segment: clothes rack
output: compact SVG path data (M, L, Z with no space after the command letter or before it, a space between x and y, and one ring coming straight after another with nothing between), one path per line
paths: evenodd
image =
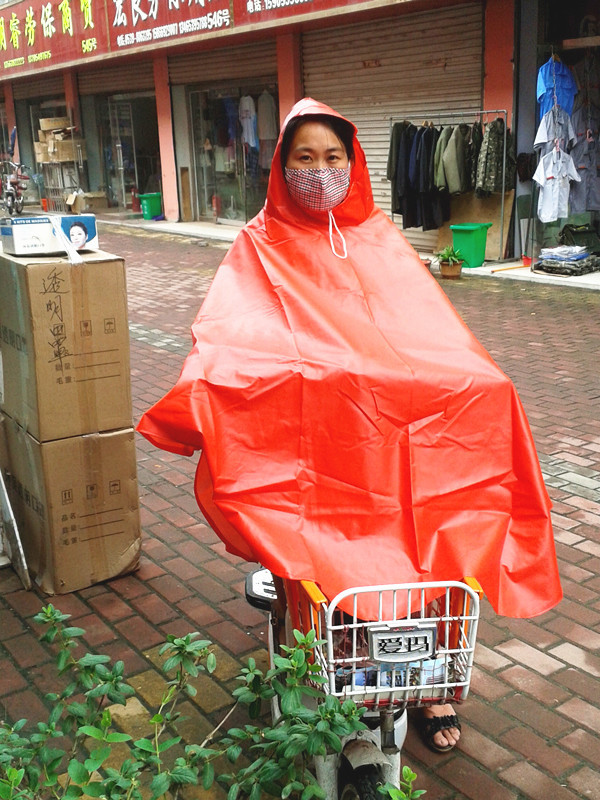
M485 116L488 120L491 115L495 118L501 117L503 121L503 148L502 181L500 218L500 240L498 261L504 260L503 251L504 234L505 192L506 181L507 113L507 109L452 109L442 112L422 111L405 114L401 117L397 116L390 116L390 138L394 123L409 119L422 119L436 122L441 125L456 125L477 118L483 123Z

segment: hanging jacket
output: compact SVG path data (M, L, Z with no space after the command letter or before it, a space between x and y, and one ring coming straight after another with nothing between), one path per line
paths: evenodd
M504 122L502 118L497 118L487 125L483 137L477 167L476 192L479 196L485 196L495 192L507 191L514 188L514 178L516 163L511 132L507 128L506 137L506 157L504 165ZM503 187L503 169L505 174Z
M290 198L280 161L281 136L275 152L264 209L240 232L217 272L209 292L192 327L193 345L175 387L143 415L137 429L158 446L183 455L202 450L195 481L196 496L204 515L232 553L264 565L283 578L314 580L329 598L349 586L455 579L474 574L499 614L529 617L549 610L561 597L546 493L529 427L514 387L467 328L431 274L389 218L374 205L365 156L355 135L350 189L344 201L332 211L340 234L331 231L329 213L304 210ZM297 115L337 112L309 98L296 104L284 124ZM356 612L364 619L375 619L379 609L363 597ZM342 238L348 257L339 256Z
M434 157L434 178L435 186L440 190L448 188L447 180L445 174L443 159L443 154L454 129L453 126L445 126L442 130L437 142Z
M470 164L469 160L470 130L468 125L461 123L455 127L445 148L442 156L444 171L448 189L451 194L464 193L470 189Z
M418 207L418 192L412 185L409 176L410 161L413 141L417 133L417 128L412 124L408 124L401 133L397 161L396 184L396 200L398 212L402 215L403 228L418 227L419 223Z
M471 159L470 189L473 190L476 188L477 176L477 166L483 138L483 128L480 121L476 121L471 128Z

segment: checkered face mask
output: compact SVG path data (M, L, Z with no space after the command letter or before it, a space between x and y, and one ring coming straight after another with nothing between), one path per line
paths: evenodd
M348 192L350 181L351 164L346 168L298 169L285 168L285 179L291 196L300 206L312 210L327 211L333 209L344 200Z

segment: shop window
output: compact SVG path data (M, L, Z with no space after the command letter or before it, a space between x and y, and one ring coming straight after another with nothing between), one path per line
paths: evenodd
M243 224L258 213L265 201L271 162L278 135L278 116L275 86L271 84L251 88L237 87L225 89L192 90L189 95L193 137L196 198L196 216L226 222Z

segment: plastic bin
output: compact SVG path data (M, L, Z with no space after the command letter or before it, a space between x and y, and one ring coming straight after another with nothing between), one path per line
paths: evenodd
M453 245L455 249L459 251L464 260L463 267L472 268L481 266L484 262L488 229L493 223L468 223L462 224L449 225L453 236Z
M162 212L162 196L160 192L156 193L144 194L139 195L143 219L146 220L151 220L158 216L160 216Z

